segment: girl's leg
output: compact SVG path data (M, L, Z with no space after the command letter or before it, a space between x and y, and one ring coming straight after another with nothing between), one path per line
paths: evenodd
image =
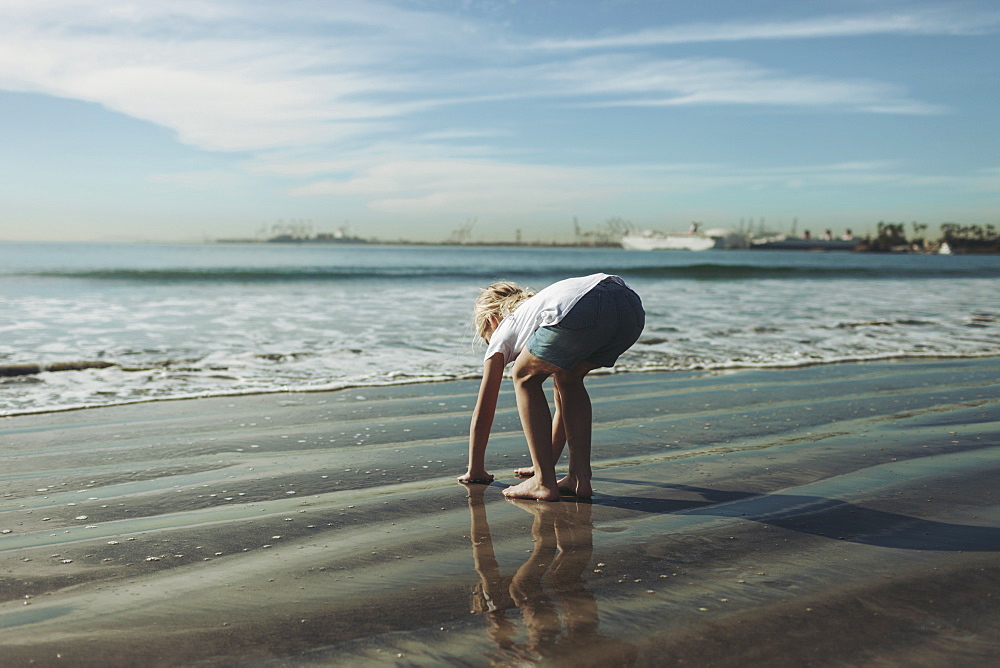
M559 495L555 475L552 449L551 414L542 384L545 379L560 369L523 350L515 362L512 371L517 407L531 456L534 475L520 484L503 490L505 495L511 498L525 498L546 501L559 501Z
M586 362L580 362L569 371L560 371L553 375L560 404L558 408L561 414L569 449L569 474L558 482L558 490L584 497L592 496L591 476L592 414L592 404L584 383L587 373L597 367Z
M558 388L555 391L555 410L552 421L552 441L553 463L557 466L560 459L566 442L566 437L565 428L562 421L562 413L560 407L560 400L558 394ZM514 474L520 478L531 478L534 474L534 470L533 466L528 466L515 469Z

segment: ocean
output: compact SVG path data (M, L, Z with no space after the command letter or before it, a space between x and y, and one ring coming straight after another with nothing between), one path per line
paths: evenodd
M798 366L832 362L919 357L967 357L1000 355L1000 257L762 251L643 252L614 249L255 244L107 244L1 243L0 248L0 416L174 398L355 388L359 396L370 386L475 377L481 372L483 346L474 341L470 309L479 289L502 277L539 289L561 278L603 271L620 275L641 295L647 312L647 328L637 345L622 357L615 372ZM93 368L51 371L83 361L100 363Z

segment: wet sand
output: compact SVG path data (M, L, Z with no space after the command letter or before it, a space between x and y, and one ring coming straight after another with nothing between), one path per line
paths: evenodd
M464 469L467 429L477 383L466 381L310 394L287 394L150 403L0 419L0 645L3 665L505 665L537 662L555 665L995 665L1000 659L1000 358L829 365L783 370L594 376L590 385L595 404L595 496L591 501L507 502L500 492L527 457L508 385L505 389L487 461L498 482L466 489L454 480Z

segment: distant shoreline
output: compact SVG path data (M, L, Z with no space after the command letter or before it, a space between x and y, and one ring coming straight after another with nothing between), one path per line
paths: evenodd
M207 242L213 244L272 244L294 246L348 246L355 245L378 246L433 246L456 247L466 246L475 247L565 247L588 248L621 248L620 244L611 242L582 243L577 242L541 241L532 242L502 241L467 241L459 242L443 240L439 241L391 240L353 238L351 239L297 239L293 240L249 239L218 239Z
M93 244L208 245L329 246L344 246L349 247L368 246L459 247L486 248L546 248L623 249L620 244L612 242L534 241L457 241L441 240L433 241L368 239L332 240L316 240L306 239L290 241L278 241L247 238L218 238L195 240L76 240L70 241L48 240L0 240L0 244ZM888 250L870 248L863 245L853 250L825 249L806 250L802 249L792 249L768 250L772 253L795 252L817 252L823 254L832 252L845 254L858 253L875 253L896 255L915 254L934 254L934 251L897 248ZM1000 248L969 248L952 246L951 252L955 255L1000 255ZM664 250L660 251L633 251L652 253L696 253L704 251L685 251ZM721 248L709 250L731 251L762 250L749 248Z
M258 244L296 246L397 246L444 247L513 248L574 248L597 249L622 249L621 244L610 241L582 242L536 241L532 242L504 241L450 241L446 240L432 241L365 239L360 238L344 239L297 239L291 240L222 238L203 242L210 244ZM862 245L852 250L836 249L768 249L768 252L797 251L813 252L907 254L935 254L935 251L909 248L897 248L886 250L872 248ZM1000 247L983 249L953 247L951 253L961 255L985 255L1000 254ZM734 251L745 250L764 250L751 248L719 248L714 250ZM663 251L636 251L641 252L705 252L665 250Z

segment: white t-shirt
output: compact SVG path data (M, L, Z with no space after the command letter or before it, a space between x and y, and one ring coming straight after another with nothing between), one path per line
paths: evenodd
M561 280L547 287L519 305L515 312L503 320L492 335L485 354L487 360L498 352L503 353L505 365L510 364L527 344L529 338L538 328L558 324L576 303L603 280L610 277L624 285L624 281L619 277L601 273L586 276Z

